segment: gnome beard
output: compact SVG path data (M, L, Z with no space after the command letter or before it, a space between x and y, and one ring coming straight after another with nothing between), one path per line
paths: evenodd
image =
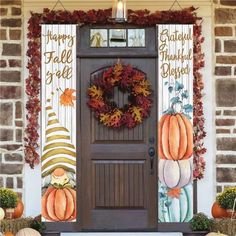
M60 186L70 185L71 188L74 188L75 186L75 174L70 172L65 171L63 168L56 168L51 174L43 178L42 182L42 186L43 188L47 188L49 185Z

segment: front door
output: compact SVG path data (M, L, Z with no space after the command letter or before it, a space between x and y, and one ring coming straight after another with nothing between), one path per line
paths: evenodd
M121 62L125 64L130 64L135 67L144 72L152 85L153 95L153 104L150 117L144 120L143 123L132 129L124 128L118 130L106 127L97 120L87 105L87 90L92 80L101 69L114 64L117 62L117 58L83 58L79 60L80 74L80 106L81 111L80 122L80 131L81 145L80 150L81 160L81 164L80 168L81 172L80 195L80 218L82 229L89 230L135 230L154 229L157 225L157 206L156 195L157 191L156 154L154 157L154 162L152 166L150 155L150 148L156 148L157 134L156 126L157 122L157 98L156 63L156 58L122 58ZM114 100L121 108L127 101L127 94L115 90Z

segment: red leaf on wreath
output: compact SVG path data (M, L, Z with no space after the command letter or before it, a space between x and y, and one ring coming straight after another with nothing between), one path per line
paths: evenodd
M103 100L97 99L90 99L88 102L88 104L92 109L97 110L101 108L105 105Z
M136 126L136 123L133 117L132 118L132 114L128 112L127 112L122 116L121 123L124 124L126 127L131 128L132 128Z
M119 85L121 89L122 90L127 91L132 85L133 84L132 79L128 78L124 79L123 78L120 82L120 85Z
M136 97L136 103L140 106L145 110L149 110L152 105L152 100L150 98L143 96L139 96L141 95L137 96Z
M113 72L113 68L111 67L109 68L103 72L103 78L110 78L111 77Z

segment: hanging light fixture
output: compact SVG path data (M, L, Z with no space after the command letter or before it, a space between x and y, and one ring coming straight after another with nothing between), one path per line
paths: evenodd
M114 4L112 10L112 19L113 19L117 22L125 22L127 19L126 2L126 0L114 0Z

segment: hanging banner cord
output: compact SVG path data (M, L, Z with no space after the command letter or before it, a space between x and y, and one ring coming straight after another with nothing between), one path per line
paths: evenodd
M175 4L179 4L178 5L182 11L183 9L180 4L178 0L175 0L169 9L169 11L171 11Z
M53 5L52 11L55 9L58 4L60 4L65 11L67 11L64 6L62 2L59 0L57 0L54 6Z

